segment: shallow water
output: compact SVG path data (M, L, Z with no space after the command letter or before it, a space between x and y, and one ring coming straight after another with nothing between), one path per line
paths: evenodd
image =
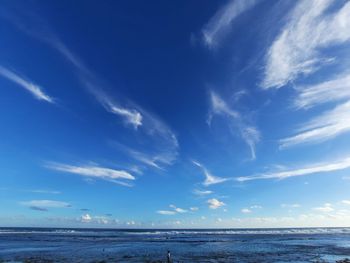
M273 229L201 230L112 230L90 229L45 229L23 228L0 228L0 260L12 262L56 262L98 262L102 261L109 262L165 262L167 250L171 250L173 262L335 262L341 259L350 258L350 228Z

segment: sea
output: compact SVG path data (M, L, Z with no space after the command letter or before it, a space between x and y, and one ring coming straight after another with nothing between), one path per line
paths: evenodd
M165 229L74 229L52 228L0 228L0 262L73 262L152 262L156 263L167 262L167 253L170 252L171 262L296 262L345 262L346 257L350 259L350 228L307 228L261 229Z

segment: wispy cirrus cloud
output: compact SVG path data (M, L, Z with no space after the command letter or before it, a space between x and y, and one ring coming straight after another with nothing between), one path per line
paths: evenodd
M132 186L126 181L131 181L136 180L134 176L128 172L123 170L117 170L109 168L102 167L89 165L83 165L77 166L58 163L49 163L46 167L53 170L79 175L84 177L100 179L112 182L126 186Z
M30 92L36 99L45 101L50 103L54 103L54 99L48 95L43 91L43 88L36 84L28 80L11 70L0 65L0 75L5 78L20 86Z
M239 15L255 6L258 0L230 0L226 5L222 6L202 29L203 39L204 43L209 47L212 48L218 45L219 40L228 32L233 22Z
M224 178L212 175L209 170L206 169L203 165L196 161L192 161L192 163L201 169L205 177L205 179L203 183L204 186L209 186L215 184L217 184L225 182L232 179L228 178ZM208 194L208 192L205 192L204 194ZM202 191L201 193L202 195L204 193Z
M225 100L221 98L218 94L211 90L210 95L210 99L211 109L209 113L208 120L208 124L211 125L212 120L214 116L221 116L227 118L231 130L237 130L241 137L249 147L251 152L251 158L252 160L256 159L256 145L260 140L260 133L257 128L251 125L246 124L239 112L232 109Z
M157 166L157 162L172 164L177 157L179 145L176 135L170 127L157 116L132 102L127 102L128 106L123 106L110 96L109 97L101 87L109 86L103 80L87 68L87 66L62 43L57 50L70 61L77 71L79 78L84 86L100 103L107 111L124 119L125 123L131 125L134 129L139 131L139 135L144 137L145 141L152 141L151 145L154 151L156 152L152 158L152 162L146 155L136 151L130 151L132 156L150 165Z
M241 182L254 180L269 179L284 179L292 177L310 175L310 174L323 173L342 170L350 168L350 157L346 157L339 160L313 164L303 167L292 169L288 169L281 171L262 174L257 174L257 175L237 177L236 180Z
M113 146L117 146L115 147L120 150L128 156L142 164L143 164L149 167L156 168L164 171L164 167L167 166L172 165L175 161L177 156L177 152L175 151L170 151L166 146L164 151L162 150L158 150L151 152L142 152L116 142L112 142ZM175 145L178 143L174 140L173 145ZM171 148L170 145L169 148Z
M26 34L45 43L50 47L55 50L71 65L82 85L107 111L121 118L126 125L131 127L138 131L137 136L141 136L144 141L148 141L149 143L157 153L157 158L161 160L166 154L168 159L177 159L179 144L176 136L172 129L157 116L120 95L116 96L112 96L105 91L107 87L111 87L108 83L89 68L85 62L77 55L55 34L46 21L37 14L21 8L12 10L9 10L5 13L0 13L0 17L5 19L17 27L21 31ZM164 158L162 161L166 161Z
M73 66L77 73L78 77L82 84L96 99L107 111L118 116L123 119L126 124L131 126L136 129L143 124L143 117L141 113L135 107L131 107L123 106L110 96L107 95L105 91L101 88L107 85L106 83L87 67L83 61L76 55L55 35L51 31L47 30L46 35L37 35L37 38L44 41L51 47L56 50L60 54Z
M116 100L106 94L101 88L107 84L99 78L94 72L90 70L82 60L68 48L66 44L52 31L47 22L41 17L38 14L32 13L28 10L24 11L23 8L19 9L13 8L15 9L8 9L6 13L0 13L0 17L8 21L18 28L19 30L28 35L45 43L50 47L55 50L75 69L79 79L84 87L96 98L107 111L120 117L124 120L126 124L129 124L136 129L142 125L142 114L134 107L129 107L116 102Z
M33 200L29 201L26 201L20 202L20 204L28 207L33 210L42 211L47 211L51 208L68 208L72 205L66 202L65 202L53 200Z
M297 109L307 109L315 106L319 104L330 102L339 101L350 99L350 74L342 74L329 80L316 84L307 86L303 86L297 89L298 94L293 103Z
M156 116L137 105L131 102L125 103L118 102L106 93L103 89L108 84L87 67L83 61L67 47L65 43L48 27L46 22L36 14L30 13L26 13L22 10L16 10L11 14L7 14L4 18L13 24L23 32L45 43L64 57L73 67L76 71L78 77L82 84L101 104L107 111L120 117L124 120L126 124L129 124L136 129L143 127L144 133L150 136L154 136L164 140L172 146L171 151L177 150L178 143L175 135L169 127ZM121 101L127 101L124 99L118 99Z
M339 135L350 131L350 101L346 102L337 106L333 109L325 112L320 115L315 117L309 121L302 125L302 127L298 130L296 135L279 140L280 148L283 148L303 143L309 143L323 141L333 138Z
M296 6L289 16L287 23L279 35L274 41L268 51L266 59L264 78L261 84L263 88L279 88L295 80L299 77L309 75L325 65L334 62L334 58L323 56L320 51L324 48L335 45L343 44L350 40L350 32L348 29L350 25L350 3L346 2L340 9L332 12L328 10L334 2L329 0L322 1L312 0L301 0Z

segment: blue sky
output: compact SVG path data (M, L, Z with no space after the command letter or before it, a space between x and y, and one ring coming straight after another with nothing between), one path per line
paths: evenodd
M350 214L350 133L350 74L349 69L350 45L350 3L344 0L334 1L271 1L261 0L187 1L74 1L5 1L0 12L0 89L2 94L0 98L0 226L17 226L185 228L327 226L349 226Z

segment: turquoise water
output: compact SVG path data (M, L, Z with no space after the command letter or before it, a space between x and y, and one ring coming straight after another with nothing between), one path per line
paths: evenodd
M4 261L31 262L99 262L103 261L108 262L166 262L166 254L169 249L174 262L334 262L346 258L350 258L350 228L265 229L244 229L196 230L113 230L91 229L48 229L26 228L0 228L0 259Z

